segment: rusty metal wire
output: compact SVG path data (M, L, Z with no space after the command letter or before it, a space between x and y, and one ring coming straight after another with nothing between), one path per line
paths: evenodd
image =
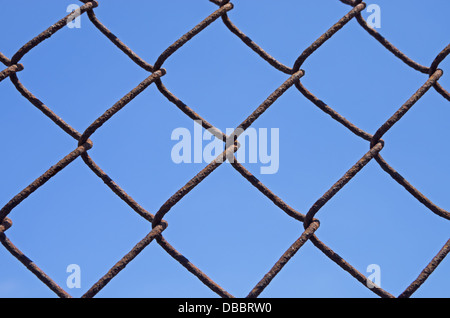
M84 3L80 10L80 14L86 13L92 24L135 63L151 75L111 107L82 133L77 131L59 117L20 82L17 74L25 68L19 62L28 52L60 30L76 16L76 12L69 14L24 45L9 59L0 52L0 60L6 67L0 74L0 82L9 77L19 93L63 130L77 141L77 147L8 202L0 211L0 241L7 250L59 297L70 298L69 294L57 284L10 241L5 233L13 225L8 216L12 210L43 185L79 157L107 186L133 210L152 224L152 230L127 254L119 261L82 296L86 298L94 297L100 291L141 252L154 241L197 278L219 296L229 298L233 296L212 280L164 239L163 233L168 224L162 219L176 204L223 163L227 159L231 159L232 165L242 176L290 217L302 223L305 230L281 257L272 268L248 294L249 298L258 297L275 277L308 240L331 260L378 296L393 298L392 294L378 286L368 287L366 277L321 241L315 234L320 224L315 217L324 205L361 171L371 160L375 160L382 169L432 212L449 221L450 213L436 205L412 185L384 160L380 153L385 145L382 138L414 105L417 101L433 88L446 99L450 101L450 94L437 82L444 73L438 67L450 52L450 43L441 51L429 67L421 65L411 59L368 25L360 13L367 5L360 0L339 0L351 7L350 11L300 54L292 68L284 65L271 56L234 25L226 13L234 8L230 0L209 0L219 8L167 48L152 66L143 60L99 21L93 10L100 4L96 1L80 0ZM356 135L370 143L370 150L321 197L317 200L305 215L297 211L282 200L238 162L234 155L239 147L237 141L226 145L225 151L167 200L154 215L143 208L104 172L87 153L94 146L89 138L106 122L147 88L154 83L162 94L190 118L200 122L205 129L211 129L218 139L227 142L228 137L185 104L165 87L162 80L167 71L162 68L165 61L185 44L220 17L224 25L246 45L274 68L288 75L288 79L274 92L246 119L235 129L241 133L248 128L282 95L293 86L312 103ZM396 57L415 70L428 75L427 80L408 101L404 104L372 135L353 124L312 93L302 84L301 79L305 74L301 67L308 57L353 19L356 19L363 29ZM450 238L421 273L398 297L410 297L428 278L450 251Z

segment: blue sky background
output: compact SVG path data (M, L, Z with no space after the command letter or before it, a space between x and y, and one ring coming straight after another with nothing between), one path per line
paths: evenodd
M15 225L7 232L12 242L73 296L80 296L151 230L149 225L109 190L79 158L9 214ZM303 227L270 202L226 163L215 171L167 214L168 228L163 234L170 243L227 291L243 298L301 234ZM364 274L371 263L381 265L381 287L398 296L416 277L448 240L450 223L432 213L395 182L373 160L316 215L322 221L317 236ZM113 104L148 76L94 27L84 14L81 29L63 29L22 58L25 70L17 75L26 87L69 124L81 132ZM304 63L305 77L301 80L308 89L363 130L374 133L428 78L413 70L391 54L352 20ZM289 77L274 69L233 35L219 19L168 59L163 83L179 98L222 131L236 126ZM146 209L152 213L207 164L174 164L171 159L171 132L178 127L193 129L193 122L151 86L93 135L94 148L88 152L103 170ZM251 126L257 128L280 128L280 169L276 175L259 175L259 164L244 164L264 184L302 214L370 148L368 144L315 107L293 87ZM449 131L450 104L432 89L384 137L386 145L381 154L395 169L439 206L449 209ZM0 206L4 204L77 146L75 141L30 104L7 79L0 84L2 154L0 158ZM235 8L228 14L235 24L274 57L290 67L303 50L351 9L337 0L304 1L234 0ZM94 10L101 21L150 64L173 42L218 8L207 0L133 1L107 0ZM418 63L429 66L437 54L448 44L450 2L446 0L376 0L382 11L381 34ZM102 297L213 297L217 296L155 244L151 244L97 296ZM308 242L266 289L261 297L371 297L375 296ZM0 51L10 58L21 46L65 15L70 1L52 0L42 1L16 0L3 3L0 22ZM0 251L0 297L54 297L53 293L2 247ZM450 261L446 258L415 296L422 297L450 297ZM82 289L66 289L66 266L76 263L82 267ZM450 89L450 78L445 73L439 83ZM439 66L445 71L449 68L449 58Z

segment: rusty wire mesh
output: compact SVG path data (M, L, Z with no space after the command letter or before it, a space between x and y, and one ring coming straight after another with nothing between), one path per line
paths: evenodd
M57 284L8 239L5 232L12 226L12 222L8 217L11 211L35 191L79 157L120 198L132 209L146 220L152 224L152 230L127 254L118 262L82 296L86 298L93 297L103 288L141 252L150 244L155 241L171 256L220 297L233 297L169 244L162 234L168 225L163 218L178 202L207 177L227 159L232 159L232 166L249 182L289 216L303 224L305 230L281 257L271 269L250 292L247 297L258 297L290 260L308 240L331 260L378 296L385 297L395 297L379 286L368 286L366 277L344 259L322 242L315 234L319 226L319 222L315 217L322 207L335 195L373 159L387 173L407 191L432 212L445 219L450 220L450 213L436 205L406 180L384 160L380 153L384 146L383 135L399 121L429 89L433 88L446 99L450 101L450 94L437 82L444 73L438 67L450 52L450 45L446 46L436 57L429 67L421 65L412 60L367 24L360 13L367 5L360 0L339 0L343 3L350 6L351 10L305 50L299 56L292 67L288 67L272 57L235 26L226 13L234 8L230 0L210 0L219 8L191 30L177 40L160 55L154 65L147 63L122 42L106 27L99 21L94 12L94 8L100 4L96 1L80 0L84 3L78 12L74 12L63 18L20 48L10 60L0 52L0 60L6 67L0 74L0 82L9 77L18 92L68 134L78 142L77 147L8 202L0 211L0 240L3 246L29 270L59 297L72 297ZM166 72L162 67L165 61L185 44L220 17L226 27L253 51L275 68L290 77L276 90L246 119L236 128L244 130L248 128L282 95L293 85L311 102L354 134L370 143L370 150L310 208L306 214L300 213L288 205L250 173L233 155L238 149L238 142L227 143L229 137L214 127L174 95L164 86L162 79ZM101 169L87 153L94 146L89 138L106 122L151 84L155 84L161 93L191 119L200 121L205 129L212 129L215 136L226 143L224 152L168 199L154 215L147 211L132 198ZM97 119L81 134L59 117L24 86L16 74L25 68L19 61L30 51L62 28L79 14L85 14L98 30L102 33L135 63L152 74L116 103ZM428 79L409 100L405 103L372 135L354 125L304 87L300 80L305 72L300 68L306 59L345 25L355 18L362 28L393 54L414 70L428 75ZM398 297L410 297L428 278L450 251L450 239L417 277Z

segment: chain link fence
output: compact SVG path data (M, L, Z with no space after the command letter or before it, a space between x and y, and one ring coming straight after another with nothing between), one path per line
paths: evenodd
M383 136L431 89L435 89L444 98L450 101L450 94L440 85L439 80L443 73L438 67L450 52L450 45L444 48L436 57L429 67L418 64L399 50L366 22L361 14L367 5L360 0L339 0L352 9L313 43L301 53L292 67L286 66L271 56L234 25L227 14L234 6L229 0L210 0L219 8L167 48L152 65L142 59L118 38L95 16L94 9L100 4L96 1L83 1L83 5L79 9L66 16L24 45L9 59L0 52L0 60L6 67L0 74L0 82L9 77L18 92L63 130L77 141L77 147L8 202L0 211L0 243L20 262L59 297L72 297L56 283L8 239L6 232L13 224L8 214L34 192L79 157L115 194L144 219L152 224L152 230L127 254L119 261L84 294L85 298L94 297L140 253L151 243L160 245L168 254L220 297L233 297L174 248L163 236L167 223L164 218L176 204L224 162L228 159L234 168L249 182L289 216L302 223L305 230L280 258L270 270L248 294L249 298L258 297L303 245L309 241L339 267L378 296L391 298L395 296L378 286L367 283L367 278L343 258L321 241L315 234L320 225L316 216L323 206L332 198L371 161L375 160L379 166L407 191L432 212L446 220L450 220L450 213L436 205L412 185L387 163L381 155L384 144ZM172 103L193 120L197 121L226 144L225 151L167 200L155 214L151 214L130 196L103 171L88 154L93 145L89 138L106 122L152 84ZM234 155L239 147L236 137L248 128L282 95L293 86L303 94L308 100L345 127L352 133L368 142L371 149L321 197L316 201L305 215L297 211L282 200L239 163ZM59 117L20 82L17 74L25 68L19 61L31 50L57 32L81 14L87 14L92 24L134 62L150 74L147 78L110 108L83 132L78 132ZM164 86L163 78L167 71L163 67L165 61L185 44L218 19L246 45L277 70L290 77L277 89L247 118L237 127L232 139L213 126L185 104ZM396 57L415 70L428 76L426 81L409 100L400 107L373 135L357 127L317 97L302 84L301 79L305 73L301 68L306 59L347 24L354 18L362 28ZM450 251L450 239L417 277L398 297L409 297L421 287Z

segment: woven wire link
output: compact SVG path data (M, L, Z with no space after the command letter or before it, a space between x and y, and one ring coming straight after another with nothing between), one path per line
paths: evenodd
M9 77L18 92L63 130L77 141L77 147L8 202L0 211L0 241L7 250L59 297L70 298L69 294L57 284L10 241L5 232L13 225L8 216L14 208L58 173L80 157L89 168L121 199L132 209L152 225L152 230L81 297L88 298L93 297L99 292L142 251L151 243L160 245L166 252L219 296L229 298L233 297L173 247L162 235L168 224L163 218L177 203L216 169L227 159L231 159L232 165L243 177L289 216L303 224L305 231L287 250L270 270L248 294L249 299L258 296L308 240L331 260L378 296L393 298L392 294L378 286L368 286L366 277L318 238L315 233L321 224L315 217L324 205L332 198L371 161L375 160L381 168L433 213L450 221L450 213L435 204L412 185L384 160L380 153L385 145L382 138L414 105L417 101L433 88L446 99L450 101L450 94L437 82L444 73L438 67L450 52L450 43L437 56L429 68L412 60L367 24L361 14L367 5L360 0L339 0L351 7L350 11L300 54L292 67L288 67L271 56L234 25L227 13L234 8L229 0L209 0L219 8L166 49L152 65L142 59L110 31L95 15L94 9L100 4L96 1L81 0L83 4L78 12L71 13L25 44L9 59L0 52L0 61L6 68L0 72L0 82ZM105 123L153 83L163 95L191 119L201 123L204 128L212 131L216 138L226 142L228 137L190 108L166 88L162 80L167 71L162 67L167 59L185 44L219 18L230 31L252 50L277 70L289 75L288 79L276 90L246 119L235 130L245 131L282 95L293 86L305 97L320 109L353 133L369 143L371 149L321 197L317 200L306 214L300 213L283 201L245 168L234 156L239 147L239 143L227 144L224 152L208 165L166 201L154 215L147 211L106 174L87 153L94 146L89 138ZM17 74L25 68L19 62L28 52L60 30L79 14L86 14L93 25L135 63L150 74L147 78L111 107L82 133L74 129L37 98L20 82ZM307 89L300 80L306 74L301 68L306 59L347 24L355 18L362 28L396 57L415 70L428 75L427 80L408 101L399 108L373 135L354 125ZM410 297L428 278L450 251L450 238L419 275L398 297Z

